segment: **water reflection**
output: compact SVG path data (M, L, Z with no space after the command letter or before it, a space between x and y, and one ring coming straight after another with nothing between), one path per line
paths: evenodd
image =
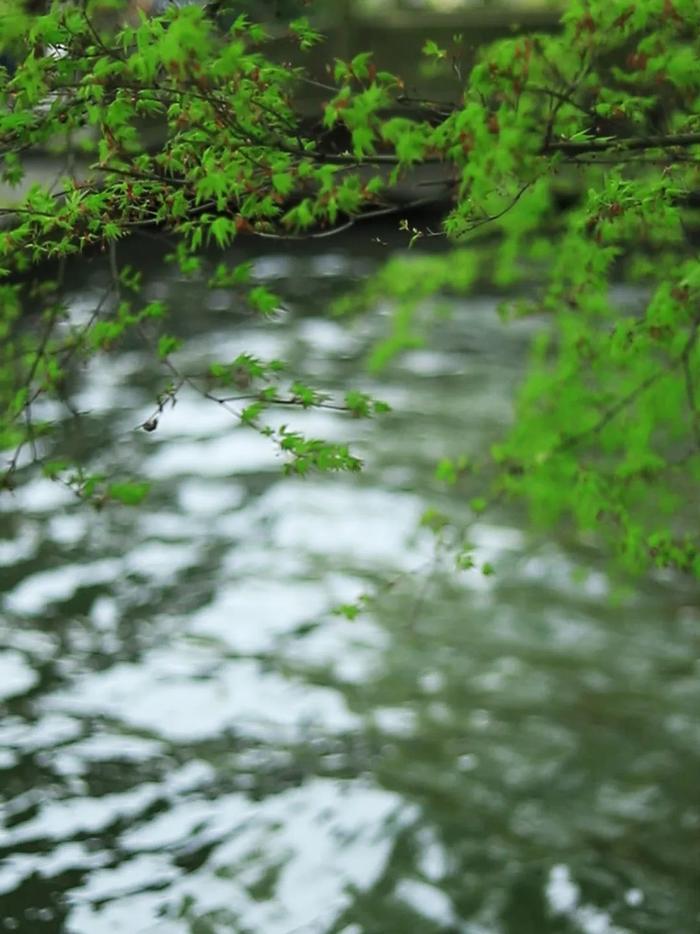
M499 564L494 578L474 570L457 577L417 522L436 458L482 449L509 415L509 396L527 343L526 329L502 329L489 298L456 303L432 350L414 351L393 368L378 393L398 406L395 414L372 425L316 413L284 416L305 431L354 443L368 463L360 478L285 479L274 450L255 434L236 428L223 410L191 394L167 411L152 436L138 431L158 391L139 350L129 350L86 372L78 397L84 435L96 464L141 465L155 488L145 510L89 513L57 485L38 479L0 502L2 615L0 764L4 810L0 852L0 927L29 933L241 931L253 934L390 934L409 931L475 934L692 932L699 924L697 863L700 673L696 661L700 616L678 582L651 581L616 606L599 556L573 542L534 540L517 509L502 510L472 530L480 559ZM263 326L232 311L221 293L208 296L152 267L146 289L175 303L175 331L197 331L186 352L191 365L244 350L287 359L326 386L369 385L359 363L382 316L345 326L317 316L331 296L375 262L355 243L345 252L257 257L254 275L281 290L288 311L277 321ZM367 615L351 623L332 609L379 586L379 600ZM84 315L104 273L98 267L76 286L72 307ZM466 515L463 495L435 494L455 516Z

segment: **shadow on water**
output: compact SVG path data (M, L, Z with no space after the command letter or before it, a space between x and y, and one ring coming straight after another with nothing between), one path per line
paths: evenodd
M699 616L677 581L651 580L615 606L601 556L573 541L536 539L515 507L490 516L472 530L480 558L497 564L497 575L455 574L417 525L426 489L457 518L466 517L465 495L435 492L429 480L438 457L482 450L509 418L511 393L528 343L527 328L501 326L491 296L454 301L430 348L411 351L375 386L362 370L362 357L387 320L383 310L345 324L324 316L328 302L373 268L378 256L364 238L253 256L255 276L282 294L287 311L266 324L232 307L225 295L173 278L156 257L143 257L146 293L173 305L174 332L189 335L185 363L196 366L245 351L286 360L321 387L369 387L394 405L394 414L367 424L322 413L285 414L286 421L317 435L353 441L368 463L360 477L285 478L272 448L213 404L186 393L151 435L138 431L163 381L137 346L115 353L84 373L76 392L81 426L66 422L66 437L95 464L142 471L155 485L145 508L91 513L50 482L36 479L0 504L1 753L0 928L25 933L236 931L254 934L449 934L610 934L697 931L700 737ZM108 273L96 262L71 283L69 299L75 316L87 314ZM351 623L332 608L378 586L379 598L367 614Z

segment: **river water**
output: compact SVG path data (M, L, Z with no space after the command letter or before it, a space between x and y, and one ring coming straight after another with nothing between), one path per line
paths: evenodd
M512 392L525 358L532 325L502 326L493 295L451 301L429 347L409 352L377 380L363 370L367 351L386 326L386 308L348 322L328 318L327 305L375 267L380 251L364 237L250 253L256 278L282 294L285 309L268 322L234 308L226 295L177 278L145 250L145 292L173 306L174 331L191 335L180 362L192 369L245 352L288 360L318 386L367 388L392 403L394 413L367 423L326 412L284 413L284 421L321 437L350 440L367 463L362 475L285 477L273 447L213 403L186 391L151 435L139 430L163 379L137 345L114 353L84 372L75 391L80 423L66 422L65 438L92 465L144 474L154 485L145 506L93 512L58 484L37 478L0 502L0 803L0 930L81 934L215 932L250 934L644 934L691 934L700 929L700 620L696 593L672 577L647 580L617 596L600 553L569 538L535 535L515 505L488 515L471 532L479 560L494 563L497 574L456 573L418 520L427 502L467 519L465 490L443 491L431 478L439 457L482 452L510 418ZM107 279L105 265L95 262L76 273L67 296L75 318L89 314ZM375 595L360 618L350 622L332 610L366 592Z

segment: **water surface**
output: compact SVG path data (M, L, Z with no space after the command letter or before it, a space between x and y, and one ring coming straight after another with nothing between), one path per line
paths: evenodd
M175 331L192 335L181 363L196 369L244 351L288 360L314 384L338 392L349 386L372 390L395 406L393 414L368 424L321 411L278 416L310 434L351 442L367 463L363 475L286 478L274 448L214 404L186 390L151 435L138 430L164 381L136 344L86 370L76 391L81 424L65 423L66 438L95 465L143 473L154 485L145 508L90 511L58 485L37 478L0 503L0 771L0 929L85 934L215 931L248 934L546 934L550 932L691 934L699 928L700 622L696 595L675 579L645 581L621 601L613 602L604 559L588 544L534 535L516 506L488 515L471 530L479 559L496 564L497 575L457 574L418 521L427 500L466 522L466 491L441 491L431 478L439 457L481 452L505 425L532 326L503 327L492 295L453 301L430 346L407 354L379 380L363 372L366 350L387 325L385 308L348 323L327 318L328 303L374 267L378 254L365 239L253 255L255 276L283 295L284 311L264 323L217 293L175 278L154 258L146 268L146 292L175 306ZM74 315L89 314L108 274L97 262L80 270L69 295ZM355 622L336 615L332 609L367 592L377 597Z

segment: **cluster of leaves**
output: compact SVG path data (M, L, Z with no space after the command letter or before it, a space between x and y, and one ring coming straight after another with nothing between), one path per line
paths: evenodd
M170 258L182 275L202 275L205 251L226 248L242 232L271 237L299 235L315 224L328 225L360 208L366 188L319 159L314 141L304 136L292 99L302 71L274 63L263 51L268 38L263 28L238 15L225 30L200 6L172 7L165 16L149 19L111 13L102 5L55 4L42 16L23 14L20 5L9 5L6 49L18 57L15 68L0 70L0 135L5 183L22 184L25 174L24 156L31 151L70 148L69 156L89 162L86 171L65 174L57 191L36 183L12 206L0 210L6 224L0 235L2 413L0 447L12 453L2 482L10 488L28 451L32 460L42 459L41 437L51 426L38 423L35 412L43 398L69 405L70 372L81 362L134 338L146 342L170 378L143 427L150 432L184 385L227 407L241 423L269 435L283 453L286 470L358 470L362 464L345 446L303 436L283 426L272 431L262 416L272 406L331 408L355 417L371 417L387 409L380 401L352 392L337 402L294 379L286 389L273 379L282 365L266 366L243 353L234 361L214 364L204 382L179 372L172 358L182 342L167 330L167 309L161 301L142 304L140 274L117 263L118 240L143 227L171 235L178 242ZM60 281L46 282L27 296L22 277L39 264L59 263L90 250L108 253L114 280L87 322L74 323L60 300ZM264 286L249 283L249 267L219 262L208 284L213 288L231 290L232 301L264 316L275 314L281 300ZM105 500L103 477L84 482L83 474L64 463L63 477L81 496L101 505ZM288 24L302 50L321 38L304 18ZM53 460L46 470L54 478L58 473ZM105 499L119 499L111 488Z
M484 49L468 80L463 101L434 127L425 125L422 159L452 158L457 199L443 230L463 243L448 255L395 259L359 294L360 305L394 296L394 314L388 335L374 353L375 364L424 340L426 318L439 292L459 292L479 280L504 286L539 283L532 299L503 303L504 318L527 315L544 320L516 403L513 427L479 467L479 483L485 468L492 472L485 492L472 501L475 515L492 501L514 496L527 500L534 520L547 527L566 518L581 531L607 538L627 568L672 567L700 575L696 496L700 470L700 379L697 194L700 177L700 9L695 3L568 3L559 35L515 38ZM462 480L457 458L439 465L440 480L452 484ZM452 55L428 42L424 53L446 65ZM638 286L635 300L612 286L620 278ZM438 234L434 230L411 230L414 239Z
M35 184L8 214L12 224L0 234L1 446L15 452L5 477L9 483L28 444L39 458L41 426L31 408L42 395L67 402L67 371L77 360L112 349L126 332L146 336L173 379L146 428L154 428L166 403L190 378L177 372L171 358L179 343L166 329L167 309L139 304L138 282L126 282L117 262L117 243L135 229L149 227L177 239L173 259L184 273L198 272L205 249L224 249L241 234L270 238L328 236L361 219L395 211L391 189L419 166L432 165L453 202L439 230L408 229L411 242L439 235L461 242L455 253L394 261L355 300L367 305L379 294L396 299L392 330L374 356L375 366L423 339L425 309L442 290L464 290L485 275L503 287L534 278L540 283L536 298L508 309L510 314L538 314L548 322L535 346L511 433L491 451L489 489L483 497L524 496L541 522L572 518L580 528L606 534L629 566L638 569L653 563L700 573L700 546L687 505L700 474L700 412L697 397L700 270L692 235L700 158L700 8L694 0L570 0L557 35L516 36L482 49L475 60L456 66L456 55L427 42L425 56L455 74L453 101L408 100L401 78L377 69L369 53L336 64L319 125L301 118L297 95L312 79L303 67L278 64L264 29L239 15L226 20L198 5L175 7L159 18L121 19L98 4L55 3L44 15L28 17L11 2L14 18L6 33L18 62L13 72L0 71L0 134L6 182L21 182L28 151L70 143L84 152L91 168L62 182L57 191ZM86 324L72 326L51 283L31 297L41 312L24 316L18 276L37 263L63 260L87 250L105 250L114 267L112 291ZM251 389L236 416L268 433L261 415L270 405L336 405L356 416L376 415L383 406L356 393L337 404L298 382L282 389L266 364L244 357L217 367L209 376L230 386L245 370ZM360 463L346 450L281 428L274 437L294 470L358 469ZM224 265L214 278L263 314L274 312L277 297ZM645 298L633 309L622 308L610 281L623 272L640 283ZM321 40L306 19L288 24L302 50ZM220 404L231 404L210 385L196 386Z

